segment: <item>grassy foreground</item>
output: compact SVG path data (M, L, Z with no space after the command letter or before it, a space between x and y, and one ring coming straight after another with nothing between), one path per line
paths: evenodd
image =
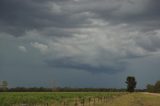
M2 93L1 91L0 96L0 106L90 106L94 105L95 106L98 104L102 104L107 102L111 100L116 97L119 97L127 93L121 92L117 93L111 92L4 92Z
M0 93L0 106L160 106L160 95L156 95L148 93L129 93L119 92L115 93L111 92L68 92L70 93L64 92L21 92L6 92L4 93Z
M104 105L100 104L99 106L160 106L160 94L157 94L153 95L155 94L143 93L133 93L129 94L122 96L118 98L116 98L112 101L111 101L106 104L102 104Z

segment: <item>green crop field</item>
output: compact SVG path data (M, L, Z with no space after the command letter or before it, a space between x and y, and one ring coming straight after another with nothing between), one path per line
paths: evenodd
M0 94L0 106L160 106L160 96L159 94L143 93L134 93L116 92L2 92Z
M0 93L0 106L90 106L95 105L103 103L107 103L107 102L112 100L114 98L119 97L126 94L127 93L122 93L104 92L2 92L4 93Z

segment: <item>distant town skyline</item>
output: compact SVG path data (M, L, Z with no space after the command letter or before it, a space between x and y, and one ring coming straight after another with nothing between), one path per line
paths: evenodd
M119 88L125 88L126 86L125 81L128 76L135 76L137 83L137 88L145 88L147 84L152 84L159 80L160 80L160 13L159 15L160 7L160 1L156 0L22 0L0 0L0 76L0 80L4 80L8 82L9 86L13 87L20 86L24 86L28 87L33 86L41 86L50 87L52 81L57 81L57 86L80 87L96 87Z

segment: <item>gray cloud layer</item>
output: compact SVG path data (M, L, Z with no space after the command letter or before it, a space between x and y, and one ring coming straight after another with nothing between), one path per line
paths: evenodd
M160 3L155 0L109 0L98 0L100 1L92 0L81 0L77 1L71 0L64 0L66 1L60 0L61 1L53 0L38 1L36 0L29 0L25 1L17 0L12 1L8 0L1 0L0 2L0 6L1 18L0 16L1 30L4 31L9 32L15 35L16 36L21 36L25 30L37 29L39 30L50 27L59 28L58 31L62 28L71 28L88 26L90 23L89 19L91 18L95 18L102 19L108 21L110 22L108 23L116 24L125 23L133 25L141 25L138 28L142 27L142 29L152 29L159 28L159 23L160 15L158 14L159 10L159 5ZM60 34L60 35L64 35L61 30ZM59 33L54 33L57 34L59 37Z
M160 11L160 2L156 0L28 0L24 1L20 0L0 0L0 33L1 41L7 41L11 46L15 41L18 49L16 49L20 51L31 56L33 52L41 57L37 61L44 63L48 65L48 67L57 68L62 69L60 68L79 70L84 70L88 72L95 73L103 72L106 73L116 73L125 71L129 64L132 59L137 59L141 57L149 58L147 56L153 56L159 54L160 50L160 16L158 12ZM7 56L2 53L3 60L7 60ZM4 49L5 43L2 43L3 47L1 48ZM0 61L3 66L5 61ZM25 61L25 56L23 61Z

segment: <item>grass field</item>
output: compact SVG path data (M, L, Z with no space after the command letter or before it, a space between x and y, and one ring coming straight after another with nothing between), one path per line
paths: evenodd
M98 106L160 106L160 94L156 94L144 93L131 93L133 94L129 94L119 97L121 98L117 98L112 101L111 101L106 104L100 105Z
M116 93L108 92L110 93L98 92L3 92L5 93L0 93L0 106L19 106L23 105L32 106L78 106L83 105L81 106L95 105L99 103L105 103L110 100L114 98L115 97L121 96L127 93Z
M154 95L146 93L124 93L119 92L115 93L111 92L67 92L69 93L65 92L2 92L4 93L0 93L0 106L160 106L160 96L158 95Z

